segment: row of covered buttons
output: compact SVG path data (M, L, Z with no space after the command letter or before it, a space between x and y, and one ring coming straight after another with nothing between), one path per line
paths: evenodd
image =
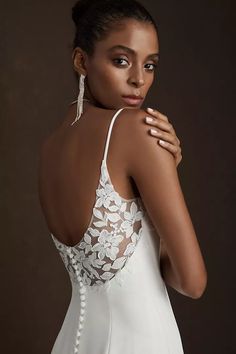
M79 284L80 288L79 287L80 299L80 309L79 322L76 334L75 344L74 351L75 354L79 352L78 351L80 340L81 335L83 327L84 317L85 319L86 295L86 288L83 283L81 278L80 273L78 269L78 265L71 248L68 248L69 259L70 258L71 259L71 263L75 271Z

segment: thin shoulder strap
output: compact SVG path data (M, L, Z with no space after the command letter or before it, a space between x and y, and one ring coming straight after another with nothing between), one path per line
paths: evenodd
M109 126L109 128L106 141L105 150L103 160L105 160L106 162L108 150L111 134L113 125L115 121L115 120L119 114L124 108L124 107L120 109L113 115L111 122Z

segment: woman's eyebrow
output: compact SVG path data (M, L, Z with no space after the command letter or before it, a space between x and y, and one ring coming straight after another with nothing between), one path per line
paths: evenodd
M132 49L128 47L121 45L115 45L108 49L109 53L110 52L116 49L121 49L129 53L129 54L136 55L136 52ZM155 53L148 55L147 58L151 58L155 57L157 60L159 57L159 53Z

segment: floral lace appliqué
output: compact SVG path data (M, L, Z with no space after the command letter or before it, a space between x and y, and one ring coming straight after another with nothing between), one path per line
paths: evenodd
M144 210L140 198L135 198L128 200L121 197L114 189L109 176L105 160L102 160L101 171L98 188L96 190L96 199L93 209L93 213L90 224L81 241L73 247L69 247L61 243L52 235L53 239L72 280L77 282L77 277L72 264L76 262L79 272L84 284L89 285L102 285L112 279L125 265L128 259L134 252L142 233L142 225L141 220L144 214ZM68 255L68 250L73 251L73 261Z

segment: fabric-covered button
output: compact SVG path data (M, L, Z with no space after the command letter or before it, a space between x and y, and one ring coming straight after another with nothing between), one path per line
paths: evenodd
M82 294L85 294L86 290L85 287L81 287L79 291L81 295Z
M77 331L77 337L80 337L81 336L81 332L79 328Z
M85 309L83 308L82 307L80 313L83 314L85 313Z

